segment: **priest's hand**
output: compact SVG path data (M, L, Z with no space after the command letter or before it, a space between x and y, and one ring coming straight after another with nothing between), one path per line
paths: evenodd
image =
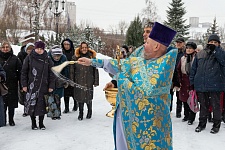
M108 88L114 88L114 84L112 82L108 82L105 86L103 90L104 91Z
M89 66L91 65L91 59L84 57L80 58L79 58L77 62L77 63L82 65Z

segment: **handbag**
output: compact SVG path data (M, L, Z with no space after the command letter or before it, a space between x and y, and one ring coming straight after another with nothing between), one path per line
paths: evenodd
M189 93L189 97L187 101L188 104L191 110L195 113L197 113L199 110L199 105L197 99L197 95L195 90L191 90Z
M8 94L8 87L5 85L6 84L1 82L0 85L0 92L1 96L3 96L7 94Z
M59 96L56 94L46 94L48 95L44 95L44 97L46 105L47 117L52 117L50 118L56 117L60 117L61 115L60 100Z

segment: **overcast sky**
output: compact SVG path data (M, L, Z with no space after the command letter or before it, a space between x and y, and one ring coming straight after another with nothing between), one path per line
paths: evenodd
M76 3L77 11L77 15L76 15L78 25L82 21L86 21L90 22L95 26L102 28L108 30L110 25L117 25L121 20L125 20L128 23L133 20L136 15L141 12L142 9L145 8L145 0L67 0L69 1L73 1ZM186 20L190 17L199 17L200 22L213 22L215 15L219 26L224 26L225 20L225 0L215 0L211 1L201 0L183 0L187 12L185 16ZM163 21L166 19L166 10L168 10L169 3L173 0L153 0L155 3L157 8L157 12Z

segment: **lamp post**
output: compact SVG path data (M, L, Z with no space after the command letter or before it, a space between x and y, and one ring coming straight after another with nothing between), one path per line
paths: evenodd
M33 2L32 0L32 4L31 7L34 7L34 13L35 15L33 23L34 23L33 27L35 34L35 40L36 42L39 38L39 28L40 30L39 26L39 22L40 8L40 2L38 0L34 0Z
M59 19L59 18L64 9L65 1L63 0L61 2L61 9L63 10L59 11L59 5L60 1L58 0L54 0L54 4L52 0L50 0L49 3L49 7L50 11L54 14L54 16L56 19L56 40L58 43L58 36L59 30L58 32L59 28L58 30L59 23L58 25ZM54 11L52 11L52 10L54 6Z

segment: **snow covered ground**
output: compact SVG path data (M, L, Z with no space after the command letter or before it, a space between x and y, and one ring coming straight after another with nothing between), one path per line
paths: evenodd
M71 112L67 114L62 114L61 120L52 120L49 118L45 117L44 123L46 127L46 131L38 130L31 130L31 122L29 117L22 117L23 111L23 106L21 105L16 109L15 120L16 126L12 127L8 125L5 127L0 128L0 150L113 150L114 148L112 128L113 119L105 116L105 114L112 108L106 100L103 90L106 83L110 81L109 75L101 69L99 69L100 77L100 87L95 88L93 104L93 117L88 120L86 118L82 121L78 121L78 112ZM198 116L193 125L187 125L187 123L181 122L182 118L175 118L175 111L173 110L171 114L173 125L173 144L174 150L225 150L225 123L221 123L221 129L219 133L214 135L209 132L213 123L208 123L206 129L200 133L196 133L194 130L198 124ZM70 110L72 110L73 102L71 98L70 103ZM105 57L99 54L96 57L103 58ZM62 101L62 111L64 108L63 99ZM173 105L175 109L175 99ZM86 106L85 108L85 116L86 116Z

